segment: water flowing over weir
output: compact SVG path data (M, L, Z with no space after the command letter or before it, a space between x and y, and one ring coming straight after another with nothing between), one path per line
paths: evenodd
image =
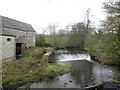
M82 60L86 60L92 62L93 62L91 59L89 54L84 52L80 53L82 52L70 52L66 50L65 51L59 50L55 53L55 60L60 61L71 61Z
M106 88L116 88L115 84L113 82L112 84L111 78L116 77L117 77L118 73L118 68L106 65L99 64L98 62L93 61L90 59L90 55L88 53L79 51L74 51L62 50L58 50L54 52L54 58L56 62L68 62L72 64L72 71L66 74L57 76L52 79L48 78L41 82L38 82L27 85L25 85L19 88L25 88L23 89L22 90L26 90L31 88L83 88L89 85L97 84L101 83L110 82L109 85L103 86ZM17 90L21 90L21 89L18 88ZM63 89L59 89L61 90Z
M82 60L86 60L92 62L92 60L91 60L89 55L87 54L60 54L60 55L55 57L57 61L71 61Z

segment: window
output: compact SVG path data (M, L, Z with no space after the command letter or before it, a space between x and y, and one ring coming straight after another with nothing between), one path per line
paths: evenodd
M11 38L7 38L7 41L10 42L11 42Z

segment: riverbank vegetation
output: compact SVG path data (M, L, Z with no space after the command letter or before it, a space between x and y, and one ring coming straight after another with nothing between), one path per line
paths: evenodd
M86 48L91 54L92 55L96 56L101 63L113 65L120 65L120 22L119 18L120 20L119 14L120 16L120 1L115 1L117 2L113 1L115 2L106 2L103 4L103 8L104 8L107 14L107 16L105 20L101 22L101 24L102 28L98 31L100 33L93 35L87 37L91 40L86 42L89 44L86 47Z
M68 36L64 35L44 35L38 34L40 35L36 35L36 46L40 47L38 46L47 47L66 47L67 45L68 40Z
M3 72L2 76L3 78L2 77L3 81L2 79L3 86L6 90L6 88L14 87L14 88L19 86L25 84L35 81L40 81L47 77L54 77L54 76L62 74L67 72L70 71L71 65L67 63L65 63L62 65L53 63L49 63L43 60L42 61L42 57L44 53L49 51L53 51L53 49L51 48L42 48L38 47L40 48L35 47L37 48L32 48L28 50L25 51L22 55L23 58L19 59L20 60L15 60L3 61L3 69L2 73Z
M109 1L111 2L106 2L103 4L103 8L107 14L106 19L101 22L101 27L100 29L96 29L91 26L92 22L89 17L90 17L90 10L89 8L86 12L86 18L85 22L79 22L72 24L67 25L64 29L59 29L58 30L57 25L49 25L46 29L43 29L49 33L50 34L44 34L46 33L36 35L36 45L37 47L27 50L22 53L22 58L17 60L15 60L3 61L2 82L4 87L17 87L20 85L35 81L40 81L46 77L52 77L69 71L71 67L71 65L67 63L63 64L59 64L51 63L42 60L43 53L44 54L49 51L53 51L54 50L50 48L46 48L46 47L59 48L64 48L71 49L76 48L80 50L84 50L86 51L98 61L104 64L114 65L119 66L120 64L120 1L112 1L114 2ZM120 80L119 81L114 79L114 81L119 82Z
M89 8L86 12L86 18L85 22L80 22L72 24L67 25L65 28L66 29L58 30L56 25L52 25L47 27L46 31L52 31L47 35L43 34L42 36L44 39L44 46L51 46L57 48L77 48L80 50L85 50L89 52L91 56L96 57L93 59L95 59L104 64L115 65L120 65L120 8L120 1L111 1L103 3L103 8L107 15L105 20L101 21L101 24L99 29L95 29L92 25L93 24L91 20L90 21L91 13L90 15L90 10Z
M96 60L103 64L113 65L118 66L120 65L120 1L109 1L103 3L103 8L106 14L106 18L102 21L101 20L101 24L99 28L95 29L92 25L93 24L90 18L91 17L90 10L89 8L86 12L85 21L86 22L80 22L72 24L67 25L65 28L66 29L58 30L56 26L57 25L47 26L49 27L45 30L51 31L53 31L49 33L49 35L42 34L44 35L42 35L45 41L44 44L44 46L51 46L55 48L65 48L69 49L76 48L80 50L84 50L88 52L91 56L93 60ZM114 79L114 81L118 81L119 82L120 80ZM119 73L118 76L119 77L120 77Z

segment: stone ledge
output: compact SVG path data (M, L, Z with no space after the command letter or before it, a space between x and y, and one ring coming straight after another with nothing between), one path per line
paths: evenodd
M49 52L45 53L42 57L42 60L46 62L53 63L53 58L52 60L53 54L53 52Z

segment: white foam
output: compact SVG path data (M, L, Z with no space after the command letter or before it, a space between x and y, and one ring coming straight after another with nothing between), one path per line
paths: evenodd
M56 55L56 59L59 61L70 61L81 60L85 60L93 62L90 58L90 55L88 54L61 54L57 56Z

